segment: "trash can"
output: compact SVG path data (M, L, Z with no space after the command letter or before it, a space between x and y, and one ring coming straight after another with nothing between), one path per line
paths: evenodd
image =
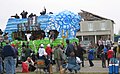
M109 74L119 74L119 62L116 58L112 58L110 59L109 70Z
M109 74L113 74L115 69L114 68L114 64L109 64Z
M115 64L114 71L115 69L114 73L116 74L119 74L119 64Z

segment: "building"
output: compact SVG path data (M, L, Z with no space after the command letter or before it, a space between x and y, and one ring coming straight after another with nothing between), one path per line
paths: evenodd
M78 31L76 35L79 39L83 41L84 40L88 40L94 42L92 43L97 43L97 42L100 38L104 39L108 39L109 37L113 42L114 40L114 21L106 18L101 17L92 13L82 10L81 11L83 12L77 13L82 17L82 21L80 23L80 31Z

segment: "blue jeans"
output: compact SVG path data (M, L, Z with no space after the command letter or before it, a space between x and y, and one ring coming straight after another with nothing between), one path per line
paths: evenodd
M3 66L5 66L6 74L14 74L14 60L12 56L8 56L10 57L5 57L4 62L5 65Z
M120 58L119 60L119 69L120 67Z
M12 70L13 70L14 73L16 73L16 68L17 58L14 58L13 61L14 65Z
M0 74L1 74L3 69L2 66L2 58L0 56Z

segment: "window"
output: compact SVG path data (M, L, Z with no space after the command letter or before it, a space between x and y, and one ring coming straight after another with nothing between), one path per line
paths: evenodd
M105 30L106 29L106 25L105 22L103 22L99 25L101 25L101 30Z
M89 31L93 31L93 23L88 23L88 29Z

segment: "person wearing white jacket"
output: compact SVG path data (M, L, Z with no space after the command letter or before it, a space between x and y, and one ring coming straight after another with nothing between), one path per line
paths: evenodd
M46 50L45 52L44 46L45 45L41 44L39 50L38 51L39 55L39 59L43 59L43 57L47 55Z
M51 72L49 70L50 64L50 60L47 59L47 54L44 48L44 46L45 45L41 44L39 50L38 51L39 55L39 59L42 60L46 61L45 62L46 68L44 69L45 73L46 71L49 72Z

